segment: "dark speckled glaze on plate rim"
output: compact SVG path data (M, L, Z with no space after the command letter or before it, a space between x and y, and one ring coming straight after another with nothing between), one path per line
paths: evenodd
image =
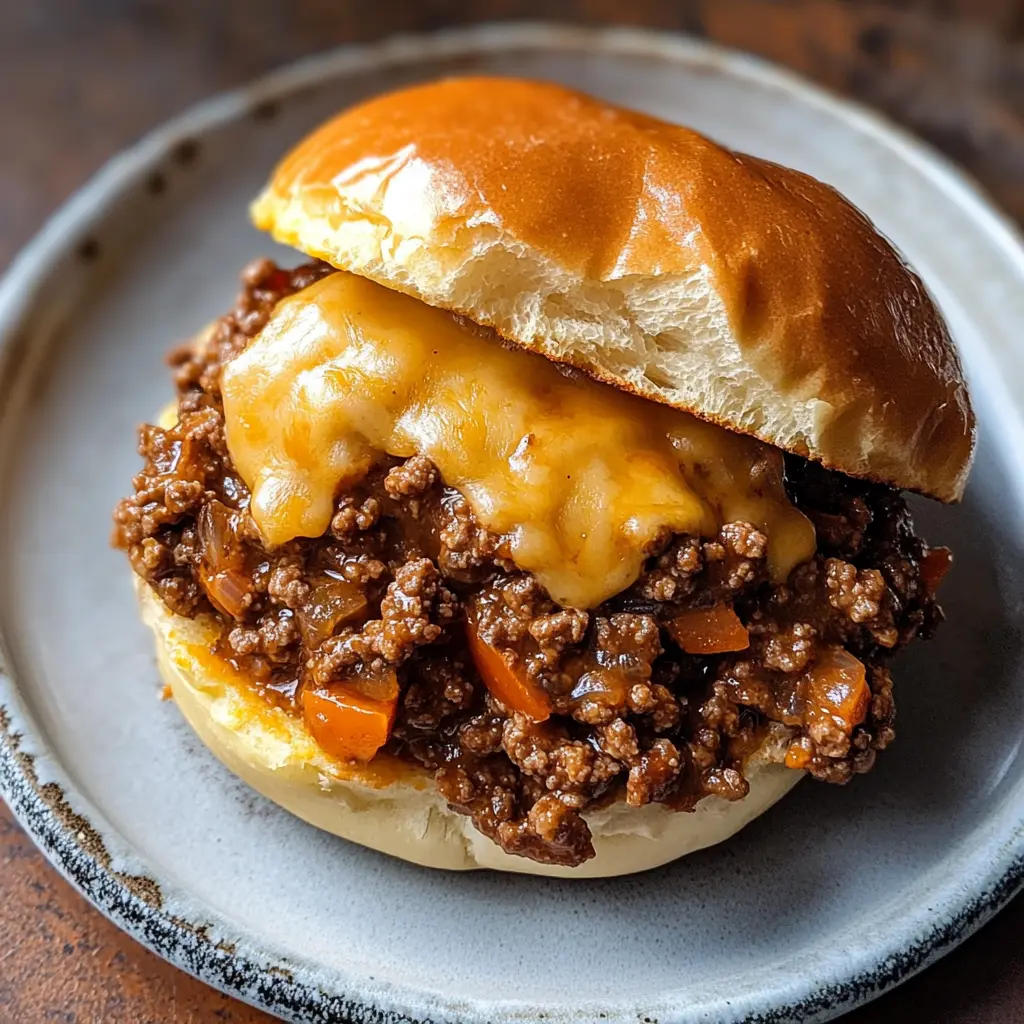
M0 713L0 791L23 827L63 876L119 927L160 956L216 988L290 1020L316 1022L356 1021L362 1024L432 1024L429 1017L411 1017L298 982L286 964L255 962L230 945L213 941L206 926L165 912L161 889L150 877L125 875L112 869L103 841L88 822L70 809L58 784L39 785L32 757L20 751L20 735L12 731L6 714ZM1001 877L962 906L952 919L935 927L899 954L885 957L873 967L791 1003L777 1005L742 1018L743 1024L791 1024L828 1019L873 999L923 969L977 930L1024 886L1024 856L1018 855ZM644 1019L645 1024L659 1024L656 1018Z
M164 127L109 164L51 220L14 263L0 287L0 412L12 397L11 385L33 353L32 341L44 327L37 310L38 291L59 266L95 261L98 250L93 231L122 190L143 182L154 195L162 191L164 168L189 165L197 141L233 119L272 117L276 101L321 80L365 71L506 49L584 50L593 54L640 53L665 62L710 62L772 88L796 93L875 134L943 180L1007 248L1017 246L1015 230L988 205L971 183L928 149L874 115L830 97L793 76L748 57L678 37L646 32L528 25L479 27L346 49L305 61L247 87L203 104ZM176 913L182 896L146 873L122 870L107 849L112 826L74 809L91 805L76 791L40 735L11 675L0 666L0 790L18 819L62 875L122 929L167 960L217 988L287 1018L306 1021L424 1022L434 1019L482 1020L479 1009L462 1004L439 1007L437 1017L417 1011L414 1017L350 988L313 981L274 954L215 938L220 930L204 917ZM941 956L985 922L1024 885L1024 824L1018 816L1014 827L992 836L991 870L972 879L960 896L936 906L931 924L893 950L871 958L868 966L792 998L766 987L761 1007L734 1018L763 1024L827 1019L879 995ZM672 1019L705 1020L674 1006ZM503 1012L501 1020L525 1019L518 1014Z

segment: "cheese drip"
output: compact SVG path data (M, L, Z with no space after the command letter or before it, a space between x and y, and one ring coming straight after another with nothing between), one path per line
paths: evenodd
M251 514L269 545L326 532L338 493L360 479L383 453L403 457L421 454L433 461L445 483L459 490L487 529L508 536L515 564L536 575L556 602L588 609L628 587L638 576L649 545L663 528L709 537L725 522L746 520L768 533L770 571L778 580L815 551L814 527L788 500L782 484L782 453L757 441L581 376L567 376L544 357L508 348L455 316L356 276L339 271L280 303L260 335L224 369L222 379L228 447L237 469L252 491Z

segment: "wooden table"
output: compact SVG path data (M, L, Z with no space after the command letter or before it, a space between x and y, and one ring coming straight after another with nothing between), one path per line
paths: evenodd
M589 22L629 22L702 34L791 66L821 83L884 109L965 165L1014 216L1024 218L1024 3L1007 0L941 0L876 4L814 0L590 0L465 0L356 4L327 0L163 0L81 3L73 0L6 0L0 4L0 268L55 207L105 160L146 130L196 100L312 51L393 32L430 29L460 21L543 16ZM114 928L53 872L0 804L0 1020L13 1022L188 1021L258 1022L270 1018L208 988L150 954ZM1020 898L986 928L930 970L845 1021L1005 1024L1024 1018L1024 898Z

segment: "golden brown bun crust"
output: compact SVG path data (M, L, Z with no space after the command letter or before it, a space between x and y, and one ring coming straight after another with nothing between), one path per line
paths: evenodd
M953 501L962 493L974 445L974 422L960 365L944 323L921 282L863 215L831 188L799 172L729 150L685 129L546 83L500 79L454 79L384 95L345 112L310 135L283 160L253 211L255 221L284 243L497 329L504 337L656 400L663 401L842 470Z

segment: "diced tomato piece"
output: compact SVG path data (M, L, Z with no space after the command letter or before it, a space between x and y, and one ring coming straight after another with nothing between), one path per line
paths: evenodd
M317 744L328 754L341 760L369 761L387 741L397 708L397 686L393 698L388 700L374 699L347 686L338 684L330 688L305 690L302 695L302 705L305 722Z
M480 676L490 693L509 709L523 714L537 722L546 720L551 714L550 702L545 692L507 664L499 651L482 640L471 625L467 629L468 643L474 663Z
M926 591L930 595L935 595L942 581L952 565L952 554L949 548L941 547L934 547L928 549L920 563L920 573L922 582Z
M785 762L786 767L798 770L805 770L809 765L811 761L811 754L803 747L796 743L792 743L788 748L785 757Z
M673 618L668 625L669 632L682 649L688 653L702 655L716 654L742 650L749 648L749 634L732 607L726 604L720 604L709 608L698 608L685 610Z
M818 656L806 677L806 689L807 715L812 719L827 716L849 736L855 726L864 720L870 703L871 693L866 677L865 666L841 647L827 649Z

